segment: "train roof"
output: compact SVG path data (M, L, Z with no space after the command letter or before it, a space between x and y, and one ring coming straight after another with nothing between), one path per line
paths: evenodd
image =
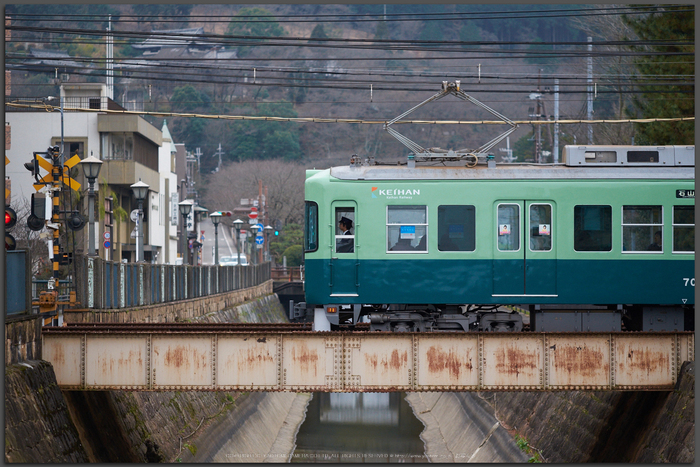
M631 167L627 166L605 167L571 167L563 165L524 165L503 164L490 168L482 164L475 167L425 166L408 167L404 165L400 166L377 165L343 166L330 168L330 176L342 180L505 180L582 179L598 179L677 180L695 180L695 167Z

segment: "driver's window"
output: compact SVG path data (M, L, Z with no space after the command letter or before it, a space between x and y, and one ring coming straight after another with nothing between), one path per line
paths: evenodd
M338 253L354 253L355 224L355 212L353 207L336 207L335 212L335 251Z

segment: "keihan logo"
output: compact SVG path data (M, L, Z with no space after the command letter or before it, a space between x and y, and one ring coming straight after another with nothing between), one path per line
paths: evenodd
M378 198L377 195L385 197L388 199L412 199L412 197L416 195L420 195L420 190L416 189L378 189L378 187L371 187L371 194L372 198Z

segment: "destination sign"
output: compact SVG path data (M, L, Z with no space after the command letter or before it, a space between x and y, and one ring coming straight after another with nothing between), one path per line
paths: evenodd
M676 197L679 198L695 198L695 190L676 190Z

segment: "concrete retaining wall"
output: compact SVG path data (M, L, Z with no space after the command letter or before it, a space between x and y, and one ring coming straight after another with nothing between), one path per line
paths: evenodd
M294 440L299 427L303 421L312 394L306 393L250 393L239 399L239 406L216 424L211 426L193 441L198 448L195 454L185 452L178 458L185 462L205 463L212 462L234 463L289 462L295 448Z
M464 463L469 462L510 462L514 463L527 462L530 457L518 448L512 437L495 419L493 409L481 400L476 393L409 393L406 398L416 416L426 427L420 436L426 447L426 457L432 462Z
M31 316L7 317L5 323L5 365L15 364L21 362L29 360L39 360L41 357L41 335L42 319L33 315Z
M147 323L190 321L196 320L205 315L232 309L242 303L252 301L258 297L270 295L273 293L273 281L269 280L261 285L235 291L174 302L150 305L130 308L101 310L97 309L83 310L69 310L63 312L64 322L69 323Z
M694 362L686 362L682 367L676 389L671 392L620 392L566 391L545 393L525 392L483 393L484 398L495 410L497 417L513 434L517 433L540 451L547 462L562 463L595 462L666 462L677 463L694 461Z
M171 462L197 451L198 438L209 426L226 417L236 418L244 398L237 392L144 392L114 391L59 391L50 363L38 361L31 369L22 364L6 366L5 420L6 426L5 461L10 462L44 463L105 462ZM266 296L241 304L220 314L212 312L192 317L203 321L260 322L284 322L287 318L275 295ZM269 404L277 414L284 414L281 425L296 402L294 398L284 397L275 402L276 394L269 393ZM128 318L120 311L106 316ZM270 419L262 418L264 424L269 423ZM265 452L273 449L274 442Z

